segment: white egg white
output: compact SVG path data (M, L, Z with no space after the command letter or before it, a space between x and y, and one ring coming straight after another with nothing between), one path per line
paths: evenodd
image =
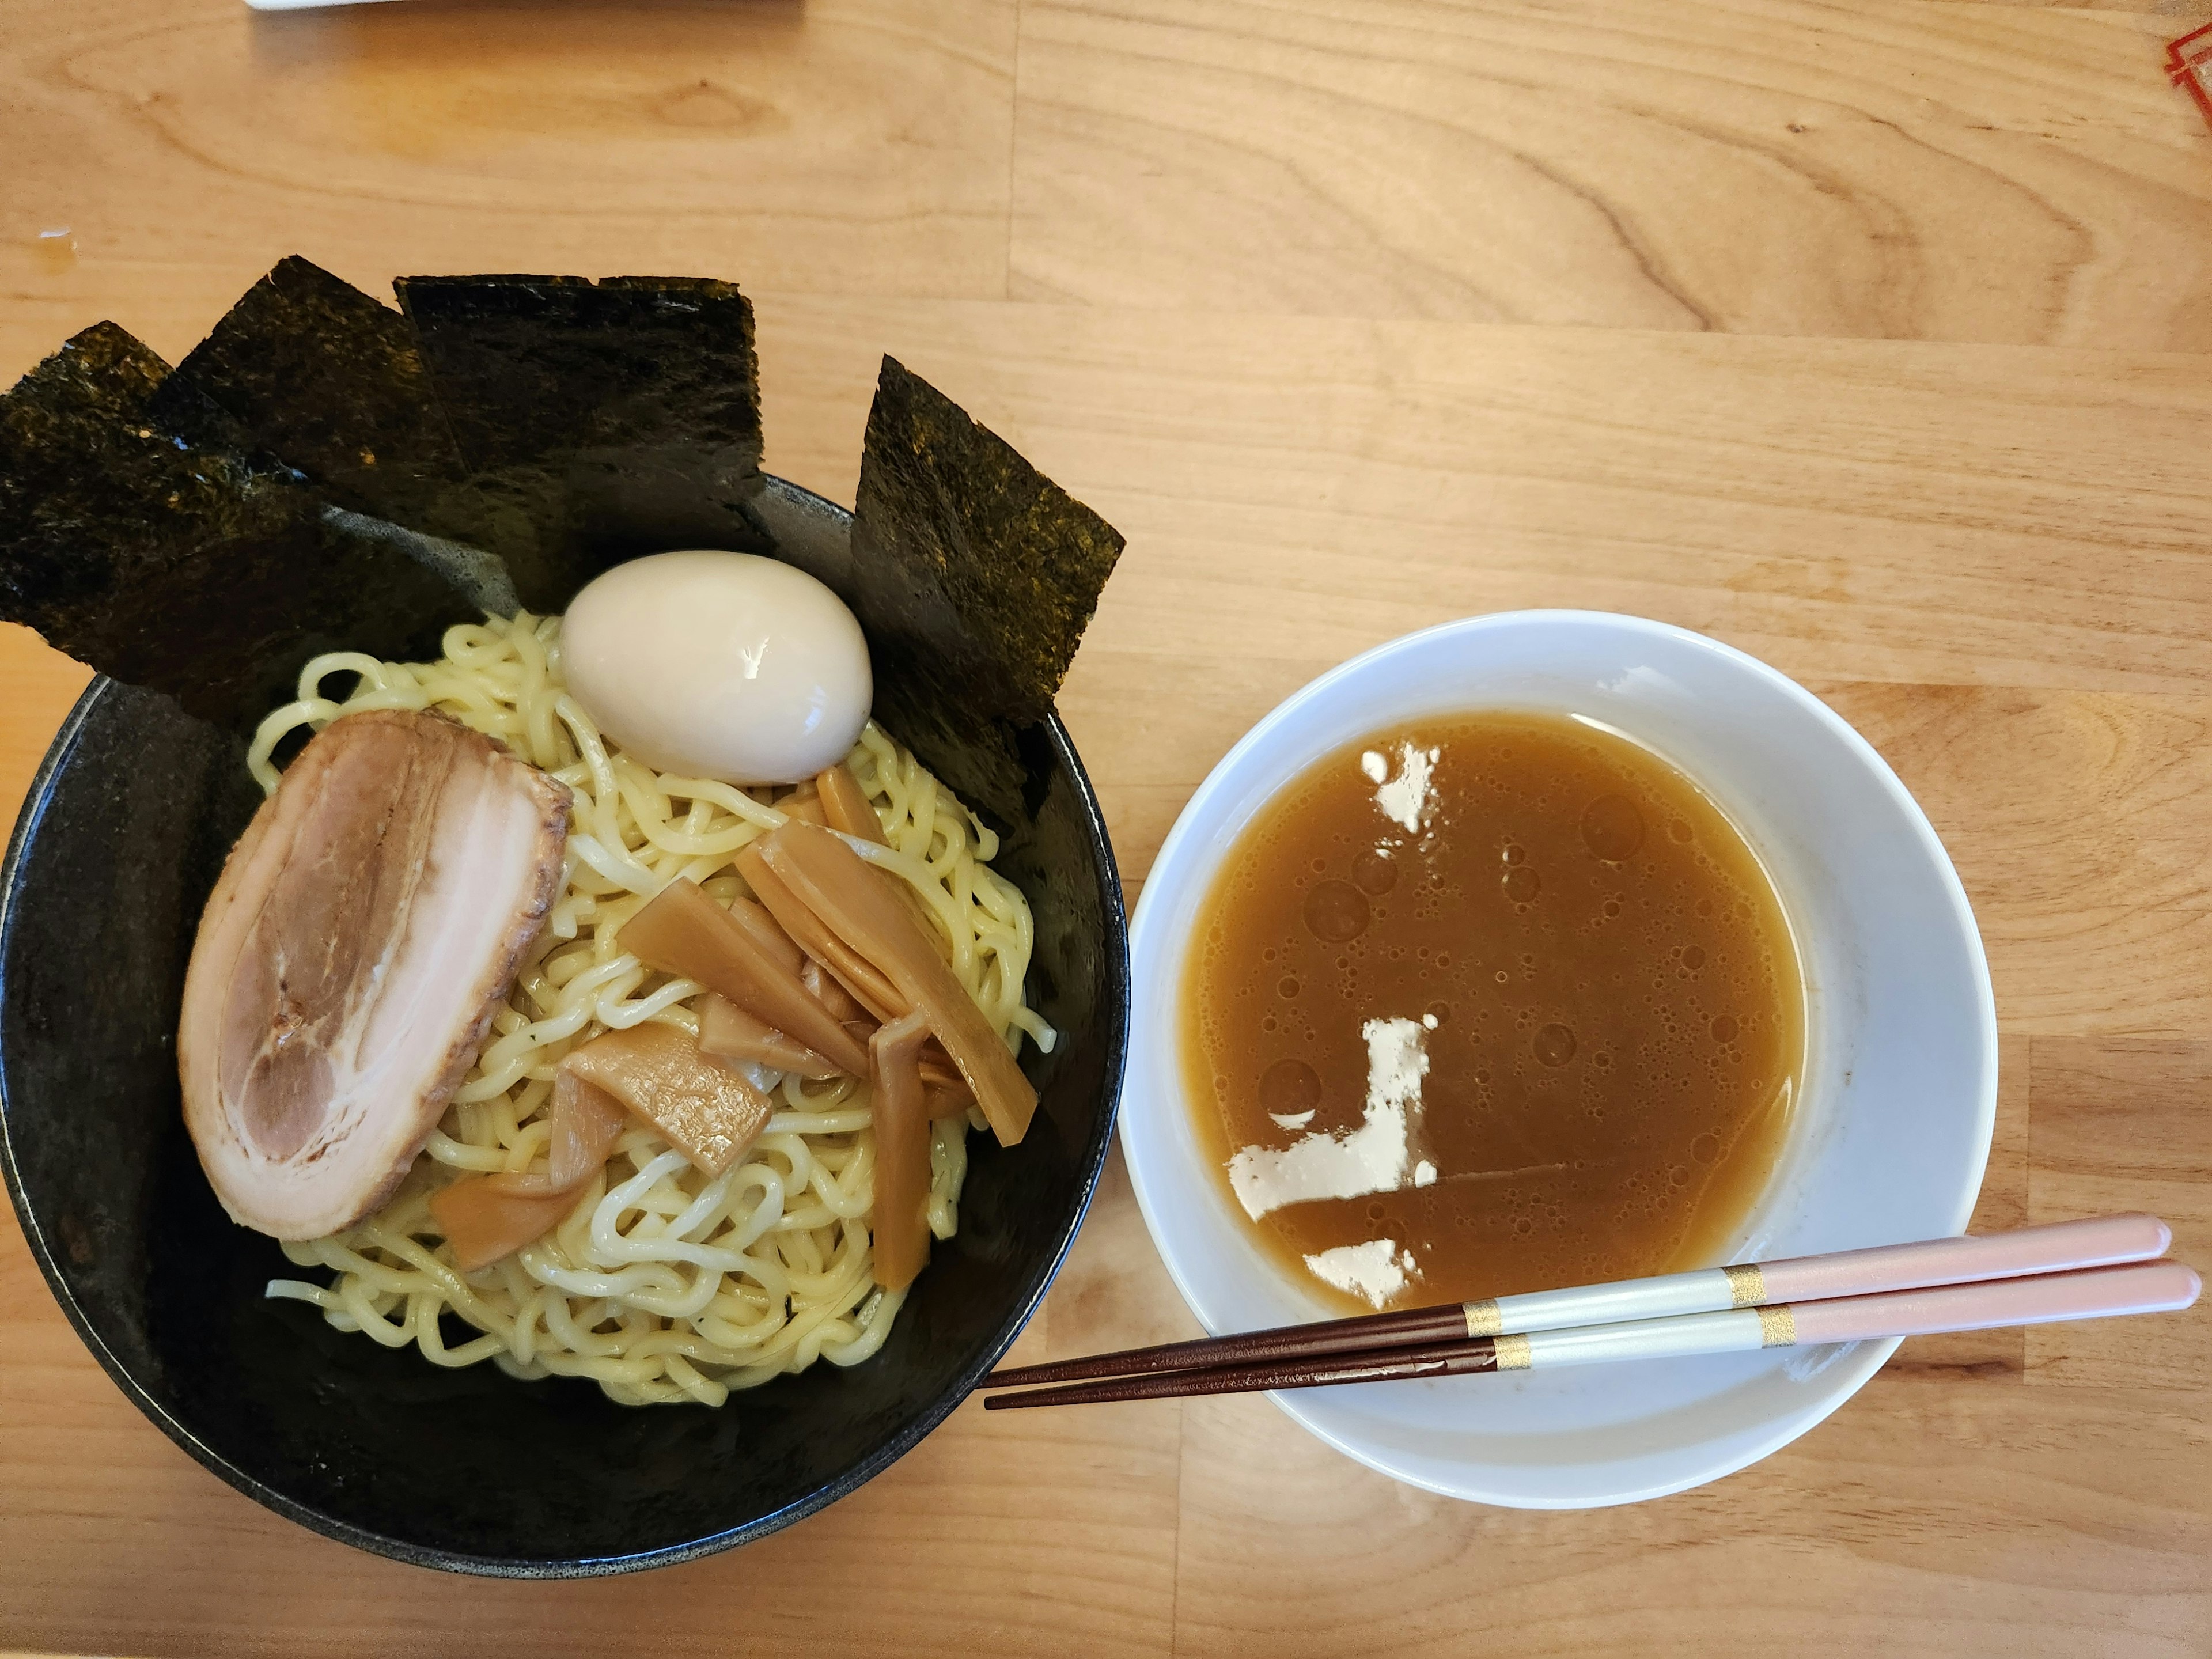
M562 657L568 690L600 730L645 763L659 770L743 785L799 782L845 757L867 720L873 686L866 643L856 618L832 591L808 574L772 558L727 551L691 550L653 555L614 567L587 585L571 603L562 629Z

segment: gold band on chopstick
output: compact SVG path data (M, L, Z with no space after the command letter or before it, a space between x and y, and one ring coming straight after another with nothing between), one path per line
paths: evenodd
M1494 1340L1494 1369L1502 1371L1529 1369L1532 1364L1531 1346L1526 1334L1510 1334L1497 1335Z
M1471 1339L1498 1335L1503 1328L1502 1313L1498 1303L1493 1299L1468 1302L1463 1304L1467 1334Z
M1757 1309L1763 1347L1786 1347L1795 1346L1797 1340L1793 1311L1787 1304L1771 1306L1762 1306Z
M1759 1306L1768 1300L1762 1269L1755 1264L1727 1267L1723 1270L1727 1278L1732 1297L1731 1306L1737 1309Z

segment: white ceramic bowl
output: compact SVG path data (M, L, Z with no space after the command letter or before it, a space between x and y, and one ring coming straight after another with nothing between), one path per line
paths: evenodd
M1592 611L1527 611L1466 619L1389 642L1316 680L1270 714L1213 769L1184 810L1146 878L1132 929L1133 1041L1119 1122L1135 1190L1157 1246L1196 1317L1217 1334L1322 1316L1332 1311L1261 1255L1199 1147L1182 1074L1179 1017L1185 943L1220 862L1254 813L1309 764L1375 729L1423 715L1498 707L1586 714L1639 741L1695 778L1735 822L1771 872L1801 945L1808 995L1807 1089L1776 1175L1724 1259L1770 1258L1954 1234L1964 1229L1978 1191L1992 1130L1996 1081L1995 1010L1985 960L1965 893L1931 826L1887 763L1838 715L1778 672L1717 641L1652 621ZM1802 1434L1844 1402L1895 1350L1887 1342L1574 1370L1285 1392L1273 1397L1293 1419L1340 1450L1386 1474L1445 1495L1512 1506L1562 1509L1636 1501L1692 1487L1748 1465Z

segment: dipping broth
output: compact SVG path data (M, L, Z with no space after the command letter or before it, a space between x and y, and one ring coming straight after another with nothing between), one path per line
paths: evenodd
M1561 716L1494 712L1430 719L1376 732L1319 763L1284 790L1239 837L1203 907L1186 969L1182 1054L1200 1137L1233 1201L1287 1272L1350 1308L1421 1306L1715 1263L1765 1187L1784 1140L1804 1061L1803 991L1796 948L1771 883L1743 838L1690 778L1611 731Z

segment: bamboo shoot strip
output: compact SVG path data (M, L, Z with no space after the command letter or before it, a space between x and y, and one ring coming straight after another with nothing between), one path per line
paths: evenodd
M1036 1096L1004 1040L994 1030L884 877L871 868L833 832L791 821L756 843L770 869L805 907L889 980L908 1006L922 1014L974 1093L1000 1144L1011 1146L1023 1139L1036 1104Z
M811 908L795 896L780 875L767 864L759 842L740 850L734 860L741 874L784 931L799 941L801 949L880 1024L902 1018L912 1006L891 981L826 924Z
M870 1042L875 1067L873 1109L878 1159L872 1222L876 1282L890 1291L906 1288L927 1264L930 1238L926 1212L930 1184L930 1121L916 1058L929 1033L926 1018L918 1012L879 1029Z
M623 926L618 942L642 962L660 970L691 978L819 1054L853 1076L868 1075L866 1051L804 987L801 981L694 882L674 880Z

